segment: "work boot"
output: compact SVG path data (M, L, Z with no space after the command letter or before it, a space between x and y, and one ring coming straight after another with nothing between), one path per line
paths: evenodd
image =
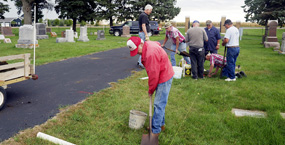
M165 126L164 124L161 128L161 131L165 131ZM150 129L148 126L147 128L148 132Z
M235 76L238 78L242 78L242 75L240 73L236 73Z
M247 77L247 76L242 70L240 73L242 76Z
M165 130L165 126L164 125L161 127L161 131L164 131Z

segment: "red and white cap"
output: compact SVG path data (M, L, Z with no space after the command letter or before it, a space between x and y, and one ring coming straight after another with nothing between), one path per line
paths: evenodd
M138 48L140 44L142 41L139 37L132 37L130 38L129 38L127 42L127 46L129 47L130 51L130 56L132 57L136 55L137 55L138 51Z

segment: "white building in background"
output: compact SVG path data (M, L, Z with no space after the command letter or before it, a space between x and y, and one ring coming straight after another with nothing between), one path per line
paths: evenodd
M4 19L0 19L0 27L18 27L22 25L22 20L23 18L22 17L16 18L7 17ZM14 24L11 23L14 21Z

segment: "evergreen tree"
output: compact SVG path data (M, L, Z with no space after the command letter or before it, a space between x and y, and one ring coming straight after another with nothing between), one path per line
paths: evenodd
M128 15L132 17L131 19L134 20L138 19L139 16L141 12L143 12L146 5L149 4L153 6L153 10L151 14L150 15L150 20L154 20L159 22L162 21L168 21L172 19L180 13L181 9L182 8L176 7L175 8L176 0L146 0L144 1L129 1L129 3L131 6L127 12L129 13L125 13L127 18L127 14Z
M113 26L113 23L116 18L119 21L123 21L127 19L125 18L129 16L123 13L128 13L126 7L127 9L128 1L130 0L97 0L98 4L99 4L99 8L96 12L99 17L97 18L100 20L109 20L110 22L110 26Z
M267 25L269 20L278 20L278 23L281 28L285 23L285 0L245 0L245 5L241 7L244 8L245 15L246 21L255 22L261 25L265 26L265 34L263 37L263 42L264 42L268 32L268 27Z

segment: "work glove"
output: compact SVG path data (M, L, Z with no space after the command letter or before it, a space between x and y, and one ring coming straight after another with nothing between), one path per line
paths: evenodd
M150 41L149 36L146 36L145 40L148 41Z

